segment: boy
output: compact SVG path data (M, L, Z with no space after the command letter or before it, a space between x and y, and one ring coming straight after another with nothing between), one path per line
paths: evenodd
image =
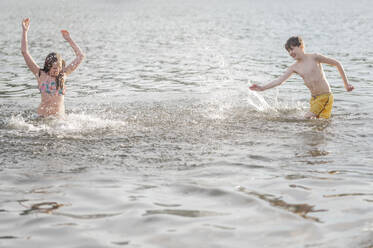
M290 53L288 54L296 60L296 62L288 68L284 74L275 80L263 86L260 86L254 83L250 88L251 90L262 91L278 86L287 80L293 73L297 73L302 77L312 96L310 102L310 111L304 117L308 119L313 118L323 118L327 119L330 117L333 103L333 95L331 92L329 84L326 79L324 73L321 63L324 63L329 65L336 66L344 82L344 86L347 91L351 91L355 88L348 82L344 70L341 64L337 61L319 54L308 54L304 52L304 44L301 37L290 37L285 44L285 49Z

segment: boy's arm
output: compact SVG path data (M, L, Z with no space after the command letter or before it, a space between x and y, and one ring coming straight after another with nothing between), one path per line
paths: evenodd
M35 62L29 53L28 48L27 31L28 33L30 23L30 19L28 18L27 18L22 21L22 26L23 30L22 34L21 47L22 54L27 65L34 75L38 75L40 69L38 65Z
M316 54L316 61L320 63L324 63L332 66L336 66L342 79L344 83L344 86L347 91L351 91L355 88L350 84L349 83L344 70L343 67L340 62L334 59L318 54Z
M83 53L79 47L72 39L70 36L69 32L66 30L61 30L63 37L70 45L73 49L75 53L76 57L73 61L73 62L68 65L64 70L64 71L66 74L67 75L71 74L72 72L76 70L76 69L80 64L84 58L84 54Z
M253 84L249 87L251 90L258 91L263 91L280 85L284 82L295 72L293 66L292 66L288 68L283 75L271 82L263 86L257 85L258 84Z

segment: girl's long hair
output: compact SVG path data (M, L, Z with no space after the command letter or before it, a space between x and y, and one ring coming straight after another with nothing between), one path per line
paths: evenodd
M60 54L52 52L53 53L48 54L45 60L44 67L42 70L43 71L46 73L48 73L52 67L55 62L56 64L56 62L61 66L61 70L60 71L56 78L56 90L63 89L64 87L64 75L63 70L65 66L65 62L60 55Z

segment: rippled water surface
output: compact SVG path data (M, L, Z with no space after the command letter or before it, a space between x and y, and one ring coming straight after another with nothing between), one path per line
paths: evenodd
M207 1L187 0L100 0L53 1L41 0L1 0L0 8L0 247L322 247L373 247L373 117L373 45L373 4L367 0L348 1L320 0ZM332 119L328 121L302 119L308 107L309 94L299 76L294 76L279 88L257 94L248 90L248 81L266 83L278 76L293 62L282 46L291 35L303 35L307 51L321 53L341 61L355 90L347 94L336 68L324 67L335 97ZM86 55L85 61L67 80L66 107L67 115L65 119L38 118L35 112L40 101L36 80L26 66L20 52L21 19L31 17L29 36L30 53L41 67L48 52L57 51L68 61L75 59L73 52L58 31L67 28Z

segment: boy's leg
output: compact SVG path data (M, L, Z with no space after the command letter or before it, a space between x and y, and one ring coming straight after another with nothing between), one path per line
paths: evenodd
M307 112L304 117L307 119L312 119L317 118L317 115L316 114L311 112Z

